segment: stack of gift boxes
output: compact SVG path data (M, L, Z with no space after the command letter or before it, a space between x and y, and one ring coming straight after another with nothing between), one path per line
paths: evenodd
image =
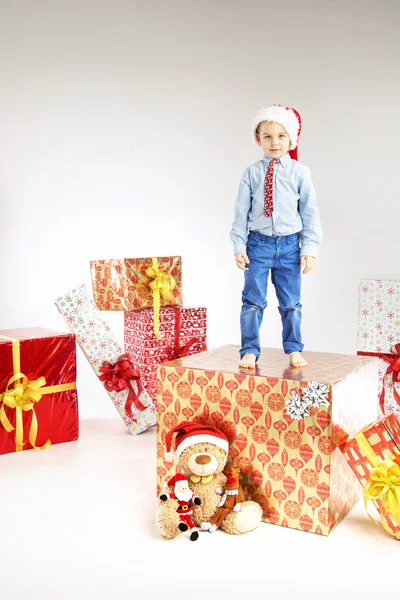
M191 308L182 308L182 260L180 256L128 259L93 260L90 265L94 300L90 298L84 285L57 299L56 304L98 377L103 384L131 433L138 434L155 424L156 370L159 363L178 357L197 353L206 349L207 313L205 307ZM102 316L102 311L123 311L125 348L123 352Z
M157 364L206 350L207 322L207 312L205 307L186 308L182 306L182 260L180 256L150 258L91 261L91 271L94 297L97 307L101 310L124 310L124 339L125 351L140 374L140 378L152 401L156 403L156 376Z
M58 298L55 303L72 333L68 334L39 329L0 331L0 454L33 448L44 449L55 443L76 440L79 432L77 403L75 339L79 345L131 433L141 433L157 422L158 492L179 467L165 458L166 435L183 420L217 426L230 440L229 461L241 469L244 497L261 504L264 521L327 536L363 494L367 509L371 500L377 509L383 526L397 540L400 536L400 281L363 280L359 288L358 356L307 352L308 366L304 369L290 369L280 350L264 349L256 371L251 373L238 369L238 347L232 345L206 351L207 314L205 308L182 308L182 262L180 257L92 261L91 266L94 301L83 285ZM118 343L102 317L102 311L124 310L124 350Z

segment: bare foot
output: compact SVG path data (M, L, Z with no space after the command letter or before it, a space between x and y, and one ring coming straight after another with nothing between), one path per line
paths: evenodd
M296 351L289 354L291 367L293 367L297 368L306 366L308 364L307 362L302 356L300 352Z
M242 357L242 358L239 363L239 367L244 368L255 369L256 361L256 356L253 354L247 354Z

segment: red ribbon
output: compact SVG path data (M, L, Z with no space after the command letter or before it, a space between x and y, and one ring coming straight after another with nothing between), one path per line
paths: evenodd
M400 343L394 345L395 353L389 353L367 352L358 351L357 354L364 356L370 356L377 357L385 361L388 365L384 378L392 372L393 390L393 396L399 406L400 406L400 396L395 387L396 383L400 382ZM379 401L380 407L383 413L384 411L385 385L383 380L383 385Z
M170 346L166 348L167 355L166 362L188 356L191 349L193 345L198 344L200 345L201 351L207 350L207 346L205 342L201 342L198 338L193 337L182 347L179 346L180 339L181 323L181 308L175 308L175 334L174 347Z
M140 411L144 411L146 408L140 401L138 396L141 394L143 388L140 379L140 375L138 371L134 369L132 364L127 354L122 354L117 360L114 365L108 361L104 361L99 369L102 374L99 377L107 391L115 391L119 392L125 389L129 391L125 406L125 411L128 417L134 421L137 422L132 412L132 403ZM138 392L137 394L133 388L131 382L132 380L136 381Z

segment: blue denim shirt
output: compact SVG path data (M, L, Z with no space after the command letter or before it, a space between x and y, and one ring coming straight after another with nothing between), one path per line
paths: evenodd
M269 236L281 236L301 232L301 255L316 256L322 239L322 230L318 206L309 168L299 163L287 154L280 158L274 169L273 201L274 205L274 210L271 217L265 217L264 212L264 185L265 175L271 159L265 155L262 160L258 161L246 169L240 182L235 208L235 216L230 236L234 246L234 254L246 251L248 232L254 230Z

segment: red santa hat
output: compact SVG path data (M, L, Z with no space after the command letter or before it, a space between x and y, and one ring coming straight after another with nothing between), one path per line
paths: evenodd
M228 453L229 443L227 436L220 430L212 426L199 424L194 422L183 421L167 433L166 438L166 444L167 452L164 456L165 460L173 462L173 454L171 451L172 443L172 439L175 433L175 452L178 458L186 448L194 444L201 443L208 443L213 444Z
M258 143L256 135L259 124L264 121L277 123L283 126L287 132L290 140L289 154L293 160L298 160L297 151L299 138L302 126L300 114L295 109L280 105L270 105L259 110L253 120L251 128L252 139L257 143Z

